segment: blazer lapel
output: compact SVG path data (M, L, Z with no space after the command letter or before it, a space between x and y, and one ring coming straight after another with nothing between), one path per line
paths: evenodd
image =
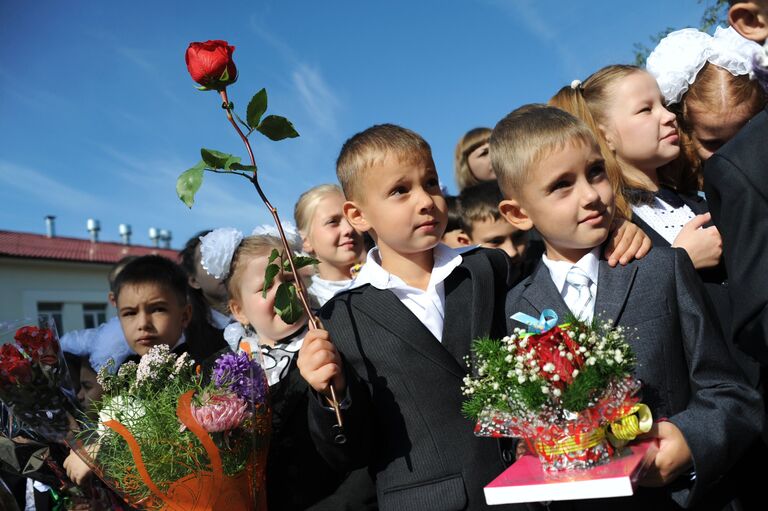
M436 364L459 377L463 377L466 373L459 363L432 334L396 296L390 291L377 289L372 286L368 286L353 306L365 314L373 321L392 333L400 340L405 343ZM369 342L377 342L374 338Z
M547 309L551 309L555 311L561 321L570 310L554 284L547 267L541 262L534 271L521 297L528 302L538 314ZM511 311L513 314L518 311Z
M612 269L605 260L599 262L597 295L595 301L594 316L603 320L610 320L614 325L618 323L619 318L624 308L637 272L636 264L625 266L618 265Z
M464 357L470 354L470 347L474 332L475 314L472 297L473 281L467 275L467 269L462 266L453 271L444 282L445 299L444 322L442 336L442 345L462 367L466 367Z

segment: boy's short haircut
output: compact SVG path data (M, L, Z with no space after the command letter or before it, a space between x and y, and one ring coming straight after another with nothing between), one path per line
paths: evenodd
M447 206L447 215L448 219L445 233L460 229L464 231L465 227L463 222L462 209L459 197L455 196L446 195L445 198Z
M118 262L113 265L108 274L108 281L110 290L114 295L115 291L115 281L120 272L123 270L126 265L135 260L140 256L132 255L122 257Z
M501 189L505 197L511 197L516 195L528 178L529 171L548 154L564 148L570 143L577 141L598 147L594 135L584 122L572 115L558 108L541 104L528 104L515 110L499 121L492 132L489 144L491 161Z
M116 302L124 287L132 285L153 284L172 292L177 298L180 305L187 305L188 278L181 266L169 259L158 255L147 255L139 257L127 264L117 276L114 283L114 293Z
M374 166L382 163L387 156L396 157L401 163L422 163L433 166L433 160L430 146L420 135L408 129L392 124L380 124L371 127L351 137L344 143L337 161L337 176L345 195L348 200L360 200L364 190L360 189L359 184L364 172Z
M465 232L471 237L474 222L485 220L489 220L496 221L501 219L501 215L498 208L499 203L504 199L498 184L496 181L487 181L464 189L459 196L462 212L462 218Z

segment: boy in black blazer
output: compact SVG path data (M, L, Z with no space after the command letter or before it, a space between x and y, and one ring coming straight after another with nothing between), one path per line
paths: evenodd
M506 313L508 317L518 311L537 316L544 308L552 308L562 317L570 311L586 320L596 317L631 329L630 342L637 358L636 376L643 382L643 401L650 406L657 421L653 432L659 439L659 451L650 470L640 484L651 487L666 487L671 499L662 490L641 488L632 499L583 503L584 508L621 506L626 509L651 505L655 510L695 505L737 461L761 431L763 419L762 403L758 395L746 382L732 360L720 332L711 321L711 305L684 250L656 248L648 256L623 267L610 268L599 254L614 214L614 193L598 146L586 125L563 110L541 105L527 105L515 111L498 123L490 140L492 162L506 199L499 204L503 217L520 229L538 228L547 250L534 274L515 287L507 296ZM508 330L518 326L509 320Z
M368 466L376 481L379 507L384 510L454 510L486 508L482 489L513 460L513 451L494 440L474 437L472 423L461 416L461 383L468 370L463 357L468 355L471 338L504 335L503 300L512 281L506 256L502 251L478 249L460 252L439 244L447 221L446 207L428 144L417 133L392 125L379 125L354 136L342 148L337 171L348 201L344 206L345 214L356 229L373 234L377 243L350 290L335 297L320 311L321 321L331 336L316 334L302 347L298 363L302 374L317 391L325 391L330 380L345 397L342 402L346 444L334 443L334 415L318 401L310 404L310 427L319 451L335 468Z

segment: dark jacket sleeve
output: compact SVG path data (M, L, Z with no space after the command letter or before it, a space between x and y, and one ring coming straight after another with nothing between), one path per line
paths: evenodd
M371 451L371 445L373 433L371 417L373 413L370 388L344 357L344 348L355 345L355 332L354 323L348 311L349 304L347 295L330 301L321 311L320 316L324 327L329 331L332 340L342 355L347 388L342 411L343 433L346 439L345 443L339 443L337 436L339 432L336 427L336 415L323 397L315 394L308 407L310 433L317 449L326 462L337 470L348 471L368 465Z
M692 397L685 410L669 418L682 432L692 453L695 473L694 485L673 492L673 499L685 507L698 500L702 493L728 471L757 437L762 429L764 418L763 405L759 394L748 385L744 377L729 354L724 340L711 321L711 308L692 263L684 251L675 249L674 269L677 303L686 360L689 370L689 383Z
M728 275L732 314L732 336L735 343L744 351L755 357L764 364L768 363L768 274L764 273L768 265L768 200L758 183L754 183L748 174L729 158L716 152L707 162L705 168L705 185L710 211L723 239L724 259ZM768 162L763 162L763 170L768 172Z

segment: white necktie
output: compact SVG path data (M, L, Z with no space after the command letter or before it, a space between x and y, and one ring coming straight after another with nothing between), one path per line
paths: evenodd
M592 317L592 309L591 304L593 297L590 288L591 280L584 271L574 265L569 271L566 277L566 282L578 292L578 296L575 301L571 306L572 311L576 317L584 321L591 321Z

